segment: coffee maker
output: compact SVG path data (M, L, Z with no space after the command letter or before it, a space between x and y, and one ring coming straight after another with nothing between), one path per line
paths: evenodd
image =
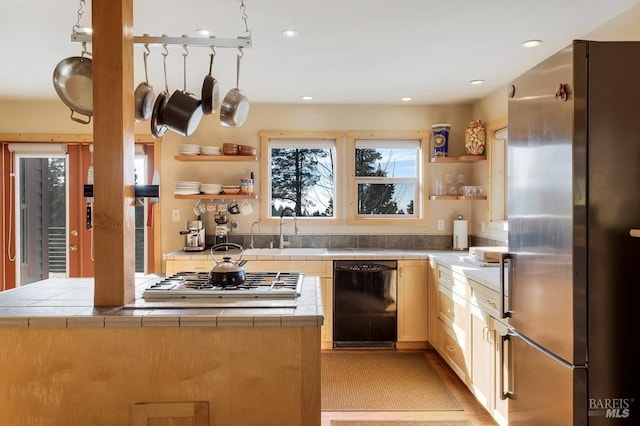
M203 225L203 221L199 220L191 220L186 222L186 230L180 231L180 235L185 235L186 241L184 251L201 251L205 249L205 230Z
M227 225L229 218L229 214L227 213L219 212L213 217L217 225L215 228L215 245L228 243L228 233L229 229ZM216 249L217 250L228 250L227 246Z

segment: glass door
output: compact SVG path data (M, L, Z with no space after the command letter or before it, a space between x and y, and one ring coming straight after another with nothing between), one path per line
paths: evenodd
M17 270L16 284L21 286L52 277L68 277L68 249L67 234L68 222L67 159L65 155L43 157L17 154L15 160L17 181L16 182L16 227L18 231L16 235Z

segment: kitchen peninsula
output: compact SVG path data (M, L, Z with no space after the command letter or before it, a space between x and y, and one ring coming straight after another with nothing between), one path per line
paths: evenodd
M4 414L0 424L68 425L73 424L114 425L146 424L149 418L165 419L192 418L194 424L217 425L255 424L266 425L320 425L320 327L323 322L323 308L318 277L305 276L300 297L292 300L275 299L259 301L231 299L146 301L140 297L144 289L161 278L138 279L136 283L136 300L133 304L114 308L93 306L94 279L83 278L59 280L52 279L0 293L0 411Z

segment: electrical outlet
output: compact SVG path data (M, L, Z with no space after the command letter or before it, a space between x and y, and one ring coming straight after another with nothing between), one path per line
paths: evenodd
M172 212L172 221L180 221L180 209L173 209Z
M445 226L444 220L443 219L439 219L438 221L437 219L437 230L441 230L440 231L444 230Z
M240 232L240 226L239 222L235 221L232 221L231 224L231 230L234 232Z

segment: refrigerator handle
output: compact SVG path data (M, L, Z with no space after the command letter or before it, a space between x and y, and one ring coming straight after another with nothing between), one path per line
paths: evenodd
M500 334L500 341L499 354L500 362L499 366L500 368L499 372L500 390L500 399L504 400L513 396L513 392L509 390L505 391L505 384L504 386L505 379L504 375L505 367L509 367L505 363L505 346L507 341L510 341L510 334Z
M505 307L505 296L509 295L508 301L511 301L511 289L513 280L512 267L514 256L510 253L501 253L500 260L500 312L501 318L506 318L511 317L512 312L511 309L511 304ZM507 280L505 280L505 266L507 271Z
M630 236L633 237L640 237L640 229L630 229Z

